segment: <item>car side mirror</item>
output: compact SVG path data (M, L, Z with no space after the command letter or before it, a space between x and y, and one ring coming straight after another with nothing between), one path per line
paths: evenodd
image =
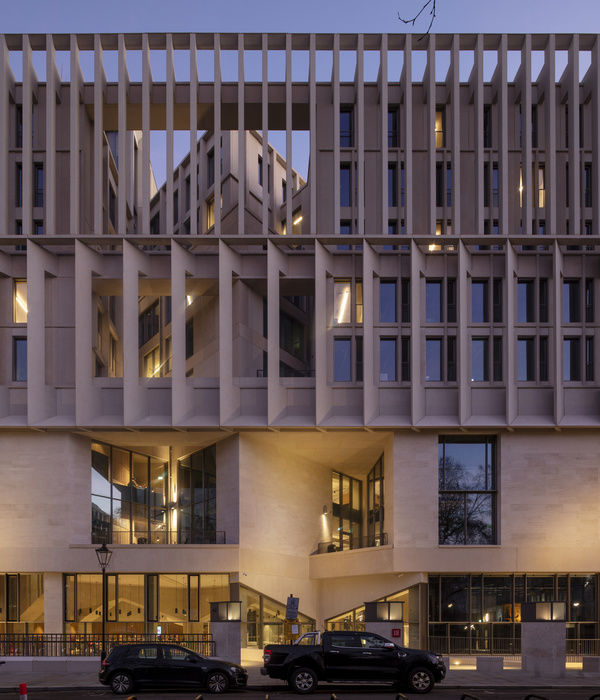
M391 643L392 642L388 642L384 644L384 648L389 650L393 650L396 648L395 644Z

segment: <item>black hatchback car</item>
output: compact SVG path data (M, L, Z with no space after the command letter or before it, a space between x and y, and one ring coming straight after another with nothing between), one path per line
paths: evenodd
M100 683L108 685L115 694L126 694L138 687L202 687L212 693L224 693L230 688L244 688L247 684L247 671L239 665L226 661L204 657L182 646L164 643L139 643L114 646L102 663L99 678Z

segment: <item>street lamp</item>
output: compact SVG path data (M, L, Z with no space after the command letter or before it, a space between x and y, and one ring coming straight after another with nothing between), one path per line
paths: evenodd
M106 577L106 569L109 565L113 552L107 548L106 543L103 542L102 546L95 550L99 565L102 571L102 658L105 658L106 654L105 645L106 621L107 594Z

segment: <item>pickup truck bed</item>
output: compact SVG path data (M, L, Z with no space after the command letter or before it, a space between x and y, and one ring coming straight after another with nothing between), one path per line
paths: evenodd
M291 645L268 645L264 651L264 664L261 674L286 681L297 693L306 694L314 691L320 682L389 683L402 686L415 693L426 693L445 677L446 669L440 657L430 652L401 647L378 635L370 633L341 631L312 634L313 639L300 639L298 643ZM316 644L305 644L304 641L320 641Z

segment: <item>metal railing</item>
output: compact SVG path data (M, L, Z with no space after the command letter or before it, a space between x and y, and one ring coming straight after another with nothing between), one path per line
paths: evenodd
M566 639L566 646L567 662L578 662L585 656L600 656L600 639Z
M521 652L521 638L489 638L429 637L428 648L432 652L445 655L486 655L519 656ZM575 663L580 662L585 656L600 656L600 639L566 639L566 662Z
M0 656L66 657L77 656L100 656L102 645L102 635L98 634L0 634ZM106 634L107 649L118 644L153 642L174 643L184 646L204 656L215 656L215 643L210 634L167 634L163 635L145 634Z
M428 648L432 652L445 655L490 655L513 656L521 654L521 638L505 638L479 637L468 638L458 637L429 637Z
M137 530L133 533L129 531L117 531L113 530L112 535L109 534L105 539L108 544L137 544L152 545L156 544L169 545L204 544L226 544L226 533L223 531L194 531L190 533L183 532L179 532L175 530L164 530L142 531Z
M382 533L381 535L373 536L372 535L353 538L347 541L342 542L336 541L328 541L319 543L317 554L344 551L383 546L388 544L388 537L387 533Z

